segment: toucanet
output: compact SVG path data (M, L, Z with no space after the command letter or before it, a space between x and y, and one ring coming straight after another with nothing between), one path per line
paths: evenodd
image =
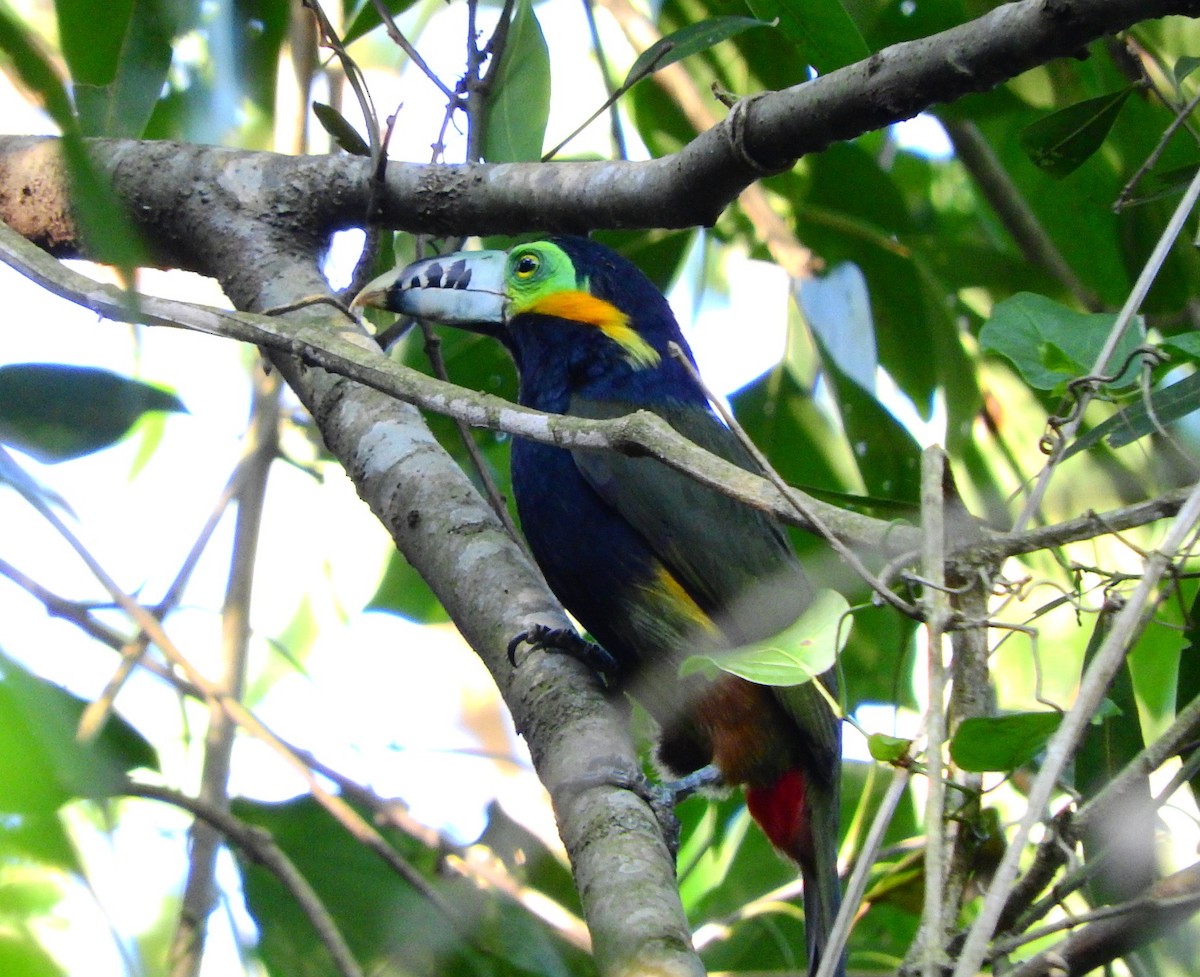
M512 484L522 530L551 589L609 656L616 684L638 698L660 725L658 760L678 778L712 766L726 785L744 785L749 809L774 845L796 861L802 871L810 974L815 972L841 898L837 869L840 726L815 682L787 688L765 687L731 675L679 677L679 664L689 655L745 645L771 637L795 622L812 598L811 589L781 524L650 458L595 451L574 451L517 438L512 445ZM675 342L690 361L690 352L665 297L632 263L600 244L582 238L558 237L499 251L462 252L422 261L375 279L354 302L486 333L502 341L516 362L520 404L543 411L589 418L611 418L644 409L656 413L694 443L750 471L758 471L747 451L710 408L705 392L668 346Z

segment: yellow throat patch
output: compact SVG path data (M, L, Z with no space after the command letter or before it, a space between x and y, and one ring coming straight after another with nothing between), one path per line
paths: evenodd
M628 361L636 368L655 368L661 361L660 354L644 340L633 327L628 316L611 303L582 291L560 291L541 297L519 311L556 317L597 327L610 339L622 348Z

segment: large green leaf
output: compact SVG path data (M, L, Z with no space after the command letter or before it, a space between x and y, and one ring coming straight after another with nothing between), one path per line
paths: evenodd
M797 295L820 352L824 371L839 410L847 440L853 447L854 458L869 495L888 499L912 501L919 497L921 447L874 394L875 373L874 328L865 281L855 267L841 266L849 275L834 269L829 278L802 281Z
M144 249L131 223L117 204L110 188L94 166L85 149L79 124L62 82L48 58L20 23L0 6L0 48L9 59L23 83L39 96L45 108L62 132L62 150L72 191L73 215L88 242L93 257L130 271L143 259Z
M1150 434L1159 432L1167 425L1200 409L1200 374L1192 374L1179 381L1153 391L1148 400L1140 399L1119 411L1074 441L1063 455L1065 459L1106 439L1111 448L1122 447Z
M117 442L143 414L152 411L186 411L184 405L174 394L155 386L97 368L52 364L14 364L0 367L0 439L44 462L58 462L94 452Z
M9 977L59 977L65 973L54 960L38 943L32 934L27 931L8 932L0 930L0 972Z
M68 692L37 677L0 652L0 810L32 817L49 815L71 798L101 798L120 792L128 771L141 767L157 769L157 756L152 746L120 716L111 717L98 739L86 746L76 740L76 729L86 703Z
M696 673L714 674L718 669L758 684L783 687L800 685L832 668L850 632L847 601L837 591L823 589L815 595L812 603L794 623L782 632L768 639L714 655L693 656L683 663L679 673L684 676Z
M1042 749L1061 723L1062 714L1055 712L1027 712L994 717L973 717L964 721L956 732L950 744L951 757L962 770L973 772L1009 772L1031 761Z
M1065 177L1077 169L1100 148L1113 126L1122 107L1134 90L1133 85L1113 93L1083 101L1053 113L1027 126L1018 133L1018 141L1035 165L1056 178Z
M778 20L780 29L795 45L804 59L822 74L869 57L871 52L856 24L840 0L748 0L749 7L756 16L767 21Z
M1062 392L1069 381L1089 374L1116 321L1116 315L1080 313L1043 296L1030 293L1022 293L997 303L979 335L981 348L1007 358L1027 382L1036 389ZM1135 322L1125 331L1110 361L1110 370L1123 366L1139 344L1139 323ZM1113 383L1116 389L1127 388L1138 376L1137 369L1130 369Z
M528 912L506 900L500 900L462 879L438 874L441 853L396 832L387 832L389 842L428 882L454 914L448 918L333 819L309 796L278 804L236 800L232 810L238 817L268 831L317 893L365 972L417 975L541 975L565 977L582 964L581 955L557 941ZM271 974L280 977L335 977L333 966L305 916L275 877L239 850L238 854L247 906L259 929L258 952Z
M517 0L501 63L495 77L486 110L486 119L481 147L482 157L489 162L535 161L541 158L550 102L550 68L548 48L530 0Z
M55 0L62 49L74 81L74 94L82 132L86 135L136 138L142 135L163 89L171 63L174 28L172 13L164 0L117 0L98 10L95 0Z

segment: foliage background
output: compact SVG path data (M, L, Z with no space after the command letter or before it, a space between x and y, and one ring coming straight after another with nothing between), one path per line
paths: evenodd
M179 913L190 821L157 800L123 798L122 772L193 794L206 782L208 711L169 682L140 673L121 694L96 756L73 741L82 701L97 698L117 662L105 646L137 633L26 497L58 511L122 588L152 607L168 590L231 473L247 469L264 415L280 440L267 489L239 510L261 512L253 597L236 587L244 528L226 511L166 621L202 673L229 670L228 622L244 611L247 657L235 681L247 705L370 818L384 818L386 840L429 882L423 896L372 855L307 794L306 781L250 736L236 741L228 786L237 818L267 828L317 892L367 973L587 973L577 899L528 762L479 666L447 632L443 610L358 501L306 416L285 394L278 415L251 351L202 336L104 323L31 295L18 278L2 358L12 364L49 360L99 366L170 389L189 413L125 385L115 400L76 376L0 396L0 437L19 451L79 456L50 466L13 454L0 476L15 489L30 475L42 487L3 493L0 719L0 970L21 975L75 972L103 960L113 972L158 973L178 965ZM1196 23L1177 19L1139 24L1125 36L935 110L956 151L945 160L907 151L887 129L837 144L762 182L705 232L620 231L600 234L697 307L720 310L738 348L760 318L788 320L779 359L730 397L741 421L787 481L881 518L916 518L923 423L941 431L965 505L997 529L1011 526L1044 459L1037 445L1071 378L1087 373L1108 325L1067 311L1113 311L1123 303L1198 161L1194 135L1183 125L1133 192L1152 198L1114 213L1111 205L1150 154L1195 86ZM398 105L396 147L444 143L444 159L535 160L596 108L652 39L703 22L710 32L619 100L620 141L603 117L562 154L673 153L724 112L706 93L786 88L896 43L964 23L990 5L979 3L728 4L667 1L649 17L613 0L593 8L605 56L577 74L582 26L555 2L516 6L507 57L481 116L442 129L444 98L371 23L371 3L332 8L382 116ZM341 69L315 42L311 19L283 0L220 4L61 0L0 11L14 100L43 101L52 86L30 87L29 43L68 81L74 109L47 105L68 137L109 135L321 153L329 142L307 107L313 97L357 118ZM1032 554L1003 568L1011 589L993 613L1036 634L994 632L990 664L998 709L1044 713L1070 704L1094 627L1110 595L1127 591L1162 530L1154 528ZM680 894L708 969L739 972L790 971L803 944L799 911L775 891L793 880L732 799L685 804ZM1136 649L1099 743L1076 761L1074 788L1089 797L1192 698L1195 586L1183 572ZM804 537L814 575L859 606L843 662L845 706L873 732L911 734L927 702L918 632ZM1051 523L1156 497L1196 479L1195 387L1185 387L1168 428L1119 448L1097 443L1058 470L1033 521ZM332 973L326 950L275 876L244 854L218 862L222 918L202 963L209 972ZM855 970L895 970L919 925L922 780L918 777L888 832L866 913L849 944ZM1174 357L1151 380L1187 380L1196 357L1193 251L1172 249L1143 307L1152 336ZM466 5L407 6L400 24L451 89L462 68ZM501 351L474 337L442 336L441 356L456 383L512 397L512 373ZM1149 824L1165 872L1195 854L1194 803L1184 790ZM888 776L866 759L848 764L843 817L853 852ZM75 173L100 253L127 269L138 259L82 168ZM745 304L734 283L749 258L783 266L771 303ZM1029 754L1013 778L990 778L985 804L1003 822L1020 815ZM1128 965L1145 973L1187 973L1194 937L1177 937ZM138 289L216 301L211 285L139 270ZM505 436L472 434L502 495L507 485ZM429 422L452 455L468 463L456 426L435 416ZM397 348L404 363L429 370L422 336ZM1049 133L1028 127L1080 103L1086 110ZM72 408L57 425L30 429L26 421L65 403ZM1138 385L1123 381L1104 391L1124 406L1139 403ZM475 26L485 38L501 12L481 6ZM1114 413L1099 402L1085 413L1085 432ZM386 248L405 261L414 242L400 234ZM55 620L39 584L66 598ZM562 907L548 924L532 891ZM1095 891L1074 898L1077 913L1104 899ZM132 435L102 449L135 416ZM779 22L748 27L730 15ZM450 928L434 906L454 906Z

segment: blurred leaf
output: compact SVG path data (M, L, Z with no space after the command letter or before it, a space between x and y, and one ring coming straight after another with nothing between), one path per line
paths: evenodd
M0 931L0 972L7 977L60 977L65 973L48 953L43 949L29 932L9 932L6 928Z
M1018 133L1018 141L1033 163L1053 177L1061 179L1073 172L1098 150L1107 137L1122 107L1135 89L1131 85L1117 92L1080 102L1053 113L1027 126Z
M869 57L871 52L857 26L840 0L747 0L751 11L764 21L778 20L780 29L794 44L807 64L811 64L821 74L826 74L836 69Z
M919 497L921 447L910 434L874 396L875 362L874 328L864 279L854 266L838 266L832 283L814 286L801 281L798 298L815 339L827 379L860 474L870 495L909 502ZM826 345L827 337L837 343L836 352Z
M120 440L143 413L151 411L187 411L181 401L169 391L101 369L57 364L14 364L0 367L0 440L16 447L45 463L59 462L97 451Z
M902 759L908 755L912 743L912 739L896 737L880 733L873 733L868 736L868 749L871 756L880 762L893 763Z
M759 684L774 686L792 686L801 684L832 668L849 634L848 605L844 597L834 590L822 590L817 593L811 605L791 626L772 638L715 655L700 655L689 657L680 668L680 676L686 676L697 672L711 674L713 667Z
M1185 55L1177 59L1173 68L1172 73L1173 79L1177 87L1200 66L1200 57Z
M1082 838L1085 857L1093 859L1107 850L1113 857L1099 865L1099 869L1089 880L1088 890L1093 903L1107 904L1133 898L1155 882L1155 860L1156 810L1147 773L1134 779L1112 812L1117 821L1106 819L1092 825ZM1134 684L1132 654L1117 671L1109 685L1106 701L1111 704L1111 714L1101 721L1094 721L1084 730L1074 760L1074 786L1084 798L1093 797L1132 761L1146 745L1142 732L1141 712ZM1083 667L1088 668L1109 632L1122 603L1106 602L1098 616L1085 652Z
M550 102L550 68L548 48L530 0L517 0L501 63L495 77L488 104L480 153L487 162L535 161L541 158Z
M1200 696L1200 588L1197 588L1188 608L1183 636L1184 640L1177 673L1176 712L1180 712ZM1196 772L1189 780L1189 789L1195 803L1200 804L1200 772ZM1200 749L1200 745L1190 743L1188 751L1180 758L1186 763Z
M112 716L95 742L84 746L75 739L77 724L87 703L56 686L33 675L0 652L0 811L47 816L72 797L101 798L120 792L126 773L138 767L158 768L157 754L148 742L120 716Z
M44 107L63 133L61 145L72 193L73 215L88 242L94 259L117 265L128 274L143 260L144 249L128 218L117 204L110 188L95 168L86 152L74 110L59 77L48 59L28 33L4 8L0 6L0 48L10 59L22 82L39 96Z
M810 327L818 337L827 362L831 360L850 379L867 392L874 393L878 362L875 339L875 332L866 280L858 266L851 262L844 262L832 268L823 276L800 280L796 290L800 306Z
M584 962L582 954L565 946L524 909L505 899L495 899L465 879L438 874L442 852L423 848L412 839L393 831L384 832L397 852L427 878L428 884L454 909L456 922L451 921L342 827L310 796L278 804L238 800L232 805L235 816L268 831L320 897L365 972L435 977L478 974L566 977ZM238 850L247 906L259 929L258 951L271 974L285 977L337 977L324 948L293 899L273 875Z
M366 157L370 157L370 147L353 126L334 108L323 103L314 101L311 107L318 121L339 147L349 154Z
M1021 293L996 304L979 337L982 350L1006 357L1029 385L1041 390L1062 391L1069 381L1089 374L1117 319L1117 315L1079 313L1041 295ZM1141 323L1140 318L1130 324L1110 360L1112 370L1126 362L1140 343ZM1131 369L1114 383L1116 388L1127 387L1138 378L1137 369Z
M502 861L511 875L521 883L552 899L572 912L581 913L578 892L569 868L540 839L521 823L511 818L499 803L494 802L488 806L487 828L476 843L487 847Z
M424 624L445 622L450 619L445 610L424 580L399 552L393 552L390 557L382 580L364 610L395 613L415 622Z
M1186 358L1196 361L1200 366L1200 332L1192 331L1163 338L1160 343L1161 346L1175 353L1181 354Z
M742 16L720 16L690 24L661 38L640 54L629 70L621 87L628 88L644 77L664 67L712 47L721 42L753 27L772 26L769 22Z
M382 20L376 7L372 0L361 0L352 18L348 18L349 25L342 38L343 44L348 45L355 40L381 25ZM384 0L383 6L395 17L407 10L414 4L417 0Z
M973 717L963 721L950 743L950 754L954 762L962 769L969 772L1009 772L1029 762L1040 752L1061 723L1062 714L1057 712L1027 712L994 717Z
M1160 432L1164 426L1200 409L1200 373L1195 373L1177 382L1151 392L1149 408L1144 397L1122 409L1074 441L1064 453L1064 459L1089 448L1106 438L1111 448L1122 447L1150 434Z
M161 95L171 63L174 26L164 0L115 0L98 11L95 0L55 0L63 52L74 79L74 92L81 130L85 135L136 138L141 136Z

